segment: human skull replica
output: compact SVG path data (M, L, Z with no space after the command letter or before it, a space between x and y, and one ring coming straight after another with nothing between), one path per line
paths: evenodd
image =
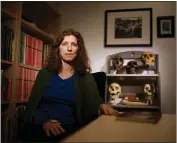
M153 95L152 90L150 84L145 84L144 88L144 92L145 92L147 96L146 95L147 100L147 104L152 105L152 101Z
M117 83L112 83L109 87L110 101L112 104L116 104L120 102L122 99L120 98L122 90L121 92L121 88L119 84Z
M154 66L155 60L155 56L153 52L144 52L141 57L141 59L144 64L144 65L149 66Z
M126 70L127 74L136 74L137 68L139 67L136 61L129 61L126 66Z
M124 61L122 57L118 56L114 57L112 60L112 64L116 71L116 73L118 73L120 69L123 65Z

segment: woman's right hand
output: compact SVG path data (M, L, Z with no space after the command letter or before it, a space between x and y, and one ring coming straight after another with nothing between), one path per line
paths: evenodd
M53 122L49 121L43 124L43 129L48 137L49 135L50 137L50 133L51 133L56 136L61 134L62 132L66 132L65 131L62 127L59 122Z

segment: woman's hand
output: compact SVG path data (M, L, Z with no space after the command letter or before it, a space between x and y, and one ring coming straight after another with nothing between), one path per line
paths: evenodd
M119 112L115 110L110 106L112 105L106 104L101 104L100 107L100 113L102 114L109 115L113 115L117 116L119 113Z
M59 122L53 122L49 121L43 124L43 129L48 137L49 135L50 137L50 133L51 133L56 136L63 132L65 132L65 131L61 126Z

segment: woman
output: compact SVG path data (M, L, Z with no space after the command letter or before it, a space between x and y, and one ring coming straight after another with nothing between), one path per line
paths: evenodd
M57 141L63 137L72 133L76 130L90 122L98 117L99 113L109 115L116 115L119 113L108 105L104 104L98 92L95 81L90 73L91 69L89 64L89 60L87 54L83 39L79 32L77 32L71 29L66 29L68 30L63 31L59 37L58 37L51 53L51 57L49 58L47 66L43 69L39 71L28 102L26 118L26 126L27 136L28 141Z

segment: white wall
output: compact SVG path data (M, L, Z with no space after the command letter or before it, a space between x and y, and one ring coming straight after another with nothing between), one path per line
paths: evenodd
M107 55L124 51L137 50L148 51L152 51L160 55L160 64L159 66L161 79L161 93L162 111L166 113L176 113L176 81L175 83L176 77L176 38L167 38L163 39L157 38L156 21L157 16L176 15L176 2L58 2L58 11L61 15L61 22L60 29L62 30L66 28L73 28L76 30L80 31L83 36L85 40L86 47L91 60L92 64L91 64L93 72L100 71L105 71L106 67L105 62ZM143 47L135 48L137 47L123 48L104 48L104 11L107 10L116 9L139 8L149 8L149 7L153 9L153 47L149 48L150 47Z

